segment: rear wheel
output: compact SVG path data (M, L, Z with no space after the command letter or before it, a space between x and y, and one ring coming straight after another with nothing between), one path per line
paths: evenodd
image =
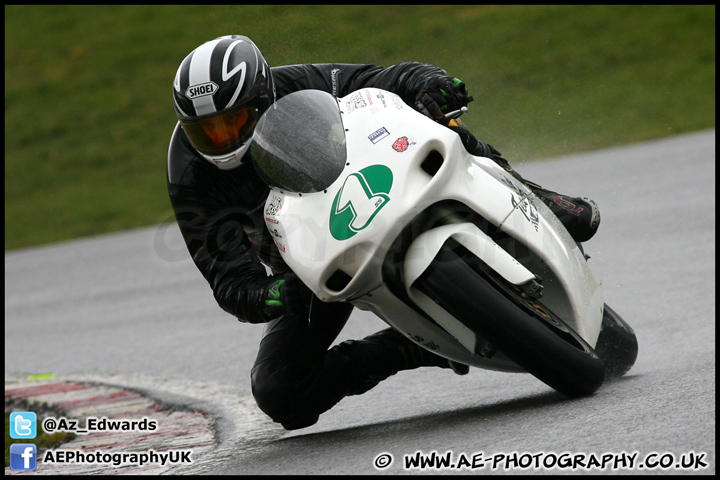
M491 347L475 353L489 355L496 348L522 368L556 390L570 397L589 395L595 392L604 382L605 368L602 361L591 347L575 332L546 308L534 301L530 300L499 278L493 276L490 269L482 266L480 260L454 241L449 241L440 251L431 265L413 286L433 300L454 317L472 330L480 337L490 343Z

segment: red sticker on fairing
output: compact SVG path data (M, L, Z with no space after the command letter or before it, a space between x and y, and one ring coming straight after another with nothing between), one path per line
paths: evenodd
M417 144L412 138L405 136L399 138L393 143L392 148L399 153L403 153L411 148Z

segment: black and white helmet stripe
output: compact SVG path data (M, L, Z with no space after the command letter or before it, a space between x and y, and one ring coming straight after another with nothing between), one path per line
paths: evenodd
M186 135L200 155L222 169L231 169L240 164L249 147L253 130L257 121L275 100L275 90L272 74L261 52L249 38L237 34L217 38L201 45L190 53L180 64L173 82L173 94L175 110ZM237 123L228 129L221 129L226 136L230 132L235 137L220 138L215 135L210 136L201 123L208 117L216 117L213 122L244 121L239 130ZM242 110L245 116L232 114Z
M266 62L253 42L246 37L234 35L217 38L205 43L198 47L185 58L177 71L174 81L174 103L178 116L182 118L193 118L210 116L233 107L253 88L258 76L269 79L269 72Z

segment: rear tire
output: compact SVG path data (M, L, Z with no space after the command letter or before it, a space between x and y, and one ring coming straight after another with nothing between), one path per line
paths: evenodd
M507 290L500 289L494 282L475 270L456 252L458 248L450 248L450 242L442 248L433 262L413 286L432 299L455 318L460 321L522 368L551 387L569 397L585 396L594 393L603 383L605 376L605 366L592 348L576 333L565 324L554 326L513 301Z

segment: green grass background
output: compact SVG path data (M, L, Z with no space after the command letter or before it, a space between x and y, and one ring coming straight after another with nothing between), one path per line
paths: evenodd
M205 6L29 6L5 6L5 250L13 249L166 222L173 220L165 183L166 153L175 120L170 90L176 68L185 55L204 41L229 33L246 34L256 42L271 65L323 62L373 63L385 66L410 59L436 64L465 81L476 100L465 120L478 137L496 146L522 172L522 162L715 127L715 6Z

